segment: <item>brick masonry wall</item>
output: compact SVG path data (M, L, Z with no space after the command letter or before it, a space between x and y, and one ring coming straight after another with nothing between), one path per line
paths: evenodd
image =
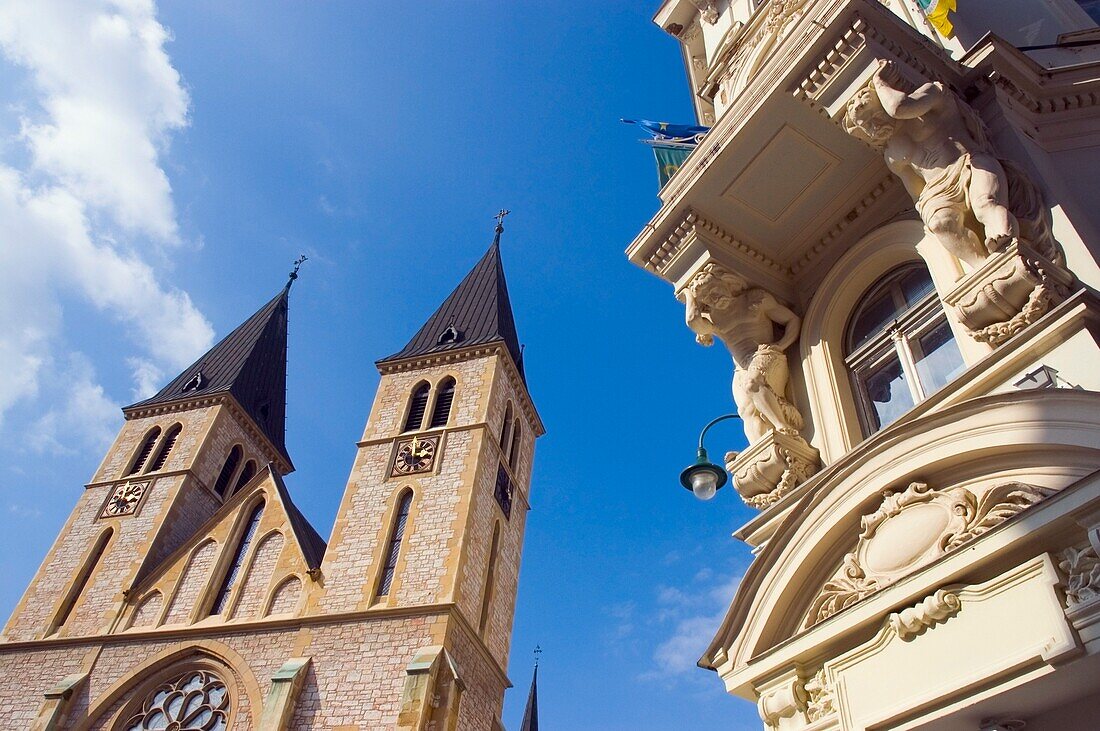
M419 382L426 380L434 387L448 376L456 379L456 391L436 473L390 479L393 451L393 441L369 444L359 448L324 562L326 589L319 608L326 612L352 611L370 606L392 521L393 505L400 491L409 486L414 492L414 500L399 559L398 571L387 605L405 605L449 601L453 595L456 537L460 522L459 507L477 456L470 430L456 428L482 421L488 400L486 384L490 359L481 359L383 376L363 440L397 438L404 422L410 397ZM430 419L436 395L431 393L425 423Z
M135 697L129 691L105 709L99 708L119 681L139 686L163 666L148 664L167 653L205 647L237 664L220 673L224 680L235 683L239 704L234 730L253 728L253 708L257 716L269 689L271 676L291 657L309 656L314 659L298 698L290 729L383 729L395 726L407 665L420 648L444 643L446 620L440 616L429 616L369 619L304 627L293 624L277 629L238 628L228 632L223 625L204 634L161 638L132 638L124 634L108 637L96 659L94 645L60 646L11 651L0 647L0 713L7 728L29 728L41 707L44 693L67 675L94 665L87 684L74 696L67 727L86 718L91 710L101 713L92 729L106 729L113 713ZM459 665L467 684L476 677L485 690L468 688L462 699L476 709L491 709L499 715L499 702L491 699L503 690L498 683L484 684L475 668L475 655ZM459 728L490 729L491 715ZM249 703L249 687L257 697L255 707Z
M415 616L357 617L306 626L285 619L277 629L252 625L271 589L293 573L305 578L294 540L284 532L280 551L273 543L255 542L246 576L238 580L239 604L231 624L205 618L201 629L162 628L149 637L134 629L107 637L87 686L74 697L74 719L87 715L122 678L148 676L144 665L163 653L205 642L230 648L240 708L250 715L252 701L261 706L273 673L291 656L314 657L290 728L379 729L394 726L408 663L419 648L445 643L456 659L465 685L459 729L490 729L501 710L504 684L479 645L484 642L500 667L506 664L525 519L524 502L517 496L510 521L504 521L492 495L500 452L495 440L508 398L518 401L495 356L384 377L363 438L385 440L359 449L323 568L324 586L295 578L274 599L273 614L296 611L303 589L313 597L308 613L355 611L368 607L394 499L400 487L412 486L416 497L389 605L410 606L458 599L461 610L476 631L494 521L502 523L492 608L483 640L429 609ZM138 515L126 519L104 559L116 555L111 581L98 587L94 579L74 613L80 633L100 631L116 616L122 603L120 575L134 576L147 552L153 565L190 539L220 503L204 488L180 475L155 482ZM0 714L17 728L28 727L42 704L42 693L68 674L91 666L97 646L48 642L34 649L0 648ZM433 385L449 374L459 383L437 474L388 479L392 450L413 386L425 376ZM211 484L233 443L244 443L247 457L258 453L227 409L215 409L187 424L172 459L189 460L201 481ZM179 577L191 558L181 552L144 593L156 587L163 597L143 609L140 622L148 625L181 583L171 610L171 622L184 622L209 583L232 521L228 516L209 529L217 539L195 564L194 579ZM41 572L71 574L96 534L94 518L110 486L87 489ZM129 421L98 474L116 479L152 423L145 419ZM49 620L49 611L26 610L43 602L24 602L13 617L14 639L28 639ZM525 420L520 460L513 475L519 491L526 495L533 451L534 425ZM267 509L259 535L265 535L277 523L285 531L285 517ZM47 578L31 588L56 595L67 578L51 584ZM251 719L241 716L233 728L252 728ZM164 416L165 429L186 414ZM158 521L169 523L154 543ZM124 696L113 703L116 710L130 700Z
M115 533L60 632L64 636L91 634L105 629L113 620L122 602L122 590L192 536L213 514L222 501L197 483L179 474L160 477L171 471L193 468L201 483L211 484L233 444L241 443L247 458L261 459L261 450L227 408L219 406L126 421L88 488L81 494L68 521L5 628L4 637L11 640L25 640L44 635L62 599L80 573L98 536L109 526ZM99 519L100 509L117 483L97 484L121 479L152 427L159 426L163 436L176 422L184 426L163 468L155 473L144 473L128 478L152 481L137 514L118 518Z
M189 623L197 601L210 585L213 569L219 553L219 544L213 540L207 540L191 553L181 580L172 597L170 607L165 620L165 625L185 624Z
M246 576L241 583L241 596L233 612L233 618L246 618L258 616L267 597L270 580L277 567L279 557L283 549L284 541L282 533L274 532L265 536L257 546Z

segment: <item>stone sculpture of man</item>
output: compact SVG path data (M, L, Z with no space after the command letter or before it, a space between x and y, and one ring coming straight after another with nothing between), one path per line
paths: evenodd
M761 289L748 289L745 280L711 262L692 278L682 295L686 308L686 320L701 345L711 346L715 335L726 345L734 360L733 396L750 442L755 443L772 430L795 436L803 425L802 415L785 397L789 374L785 351L798 337L801 321L797 315ZM775 338L775 325L783 326L782 337Z
M882 149L890 170L900 178L916 202L916 208L927 227L950 253L975 268L1019 235L1019 223L1010 208L1010 182L1001 161L996 156L976 113L939 82L926 83L909 94L897 88L901 77L892 61L882 61L872 80L848 103L844 124L849 133L867 138Z

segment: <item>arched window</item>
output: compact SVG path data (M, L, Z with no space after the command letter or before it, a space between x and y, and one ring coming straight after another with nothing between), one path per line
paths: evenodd
M508 461L509 465L513 471L516 469L518 462L519 448L521 440L521 433L522 431L520 422L517 418L513 423L513 431L511 439L511 443L508 455Z
M428 401L430 388L429 384L425 382L418 385L414 391L410 399L408 411L402 432L416 431L421 429Z
M867 436L892 422L947 383L963 370L964 363L927 270L922 264L913 262L893 270L872 287L859 302L849 322L845 346L846 358L859 404L861 420Z
M499 547L500 525L498 522L494 527L494 531L491 544L490 552L479 622L479 633L483 633L486 627L495 587L495 572Z
M229 727L231 704L229 692L225 682L218 676L211 672L203 670L192 670L161 684L150 691L137 712L120 727L126 731L144 731L156 729L178 729L182 731L226 731Z
M235 484L233 492L235 493L243 487L255 476L257 469L257 464L255 460L248 460L245 464Z
M501 450L506 453L509 445L509 441L511 437L513 421L513 407L510 401L506 405L505 415L502 423L499 441Z
M431 428L442 427L447 425L455 392L456 383L454 379L448 377L439 386L437 392L436 401L433 410L430 425Z
M127 476L136 474L140 471L147 461L152 451L161 432L160 427L154 426L147 434L132 462L130 468L126 473Z
M94 546L75 577L65 598L55 617L47 631L47 635L57 632L65 625L76 603L84 591L90 579L98 565L113 534L113 529L109 529L101 533Z
M166 433L160 444L156 457L146 471L153 472L160 470L166 463L182 429L182 425L177 423L170 428Z
M238 542L232 561L226 572L210 610L210 616L222 614L225 608L233 587L240 573L249 546L259 526L265 503L261 501L253 509Z
M400 550L408 520L413 495L411 490L405 490L398 500L398 507L391 530L377 592L379 598L388 596L393 582Z
M215 493L220 496L224 496L232 478L243 455L243 451L240 445L234 445L230 452L216 481L213 488Z

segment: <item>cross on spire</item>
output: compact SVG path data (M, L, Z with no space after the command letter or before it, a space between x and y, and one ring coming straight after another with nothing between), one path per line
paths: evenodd
M497 225L496 229L497 233L503 232L503 219L512 212L506 209L501 209L494 217L497 221Z
M298 272L301 266L308 258L305 254L301 254L293 263L293 268L288 277L288 281L285 287L288 291L289 290L294 281L298 278Z
M540 645L536 645L536 646L533 652L534 658L534 667L537 669L539 665L540 656L543 652Z

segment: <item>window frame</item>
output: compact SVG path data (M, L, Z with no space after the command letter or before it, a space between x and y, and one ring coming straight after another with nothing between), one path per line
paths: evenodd
M431 383L425 379L416 383L410 392L403 417L400 423L400 433L404 434L423 431L425 419L429 416L429 403L433 391ZM418 423L414 425L409 423L413 416L415 405L421 392L423 392L423 405L420 411L420 417Z
M870 377L882 366L896 359L900 366L912 403L911 409L939 390L922 382L917 363L924 359L920 356L920 340L941 326L951 327L935 286L911 306L900 292L900 282L908 272L922 268L931 279L931 273L919 262L912 261L894 268L885 274L859 298L849 317L844 336L845 354L843 360L853 390L862 433L867 437L889 426L893 421L882 424L865 385ZM867 305L871 304L884 290L891 290L896 308L900 301L907 309L853 349L854 326Z

